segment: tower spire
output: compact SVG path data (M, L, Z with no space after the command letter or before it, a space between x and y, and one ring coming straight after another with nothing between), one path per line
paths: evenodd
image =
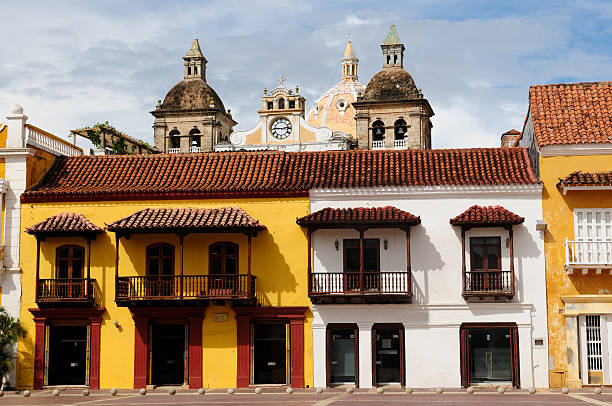
M388 33L385 39L381 45L383 56L383 68L389 68L396 67L403 68L403 55L405 48L401 41L397 32L394 24L392 24Z
M342 82L351 81L357 81L358 79L357 68L359 60L356 57L352 45L350 32L347 37L347 41L343 57L341 61L342 67Z
M205 81L205 73L207 60L203 55L200 48L198 39L196 37L193 41L189 50L183 58L185 62L184 63L185 70L184 71L184 79L187 80L200 79Z

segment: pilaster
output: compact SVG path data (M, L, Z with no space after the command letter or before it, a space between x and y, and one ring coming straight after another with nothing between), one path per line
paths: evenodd
M373 322L358 322L359 338L359 387L364 388L372 388L372 332Z
M566 381L566 386L569 388L582 388L582 382L580 378L580 365L579 352L578 329L578 319L577 315L566 315L566 335L567 355L568 369Z

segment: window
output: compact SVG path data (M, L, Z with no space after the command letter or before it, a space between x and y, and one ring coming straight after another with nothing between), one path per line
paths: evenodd
M198 66L194 67L194 75L197 75L198 73L198 68L197 67Z
M170 148L180 148L180 134L179 132L176 128L169 132L170 138Z
M575 209L575 238L579 241L612 241L612 209Z
M360 272L360 239L343 239L344 257L344 272ZM380 271L379 263L380 243L380 239L363 239L364 249L364 272L376 272Z
M209 249L209 274L238 274L238 245L231 242L217 242L219 243L212 244Z
M470 240L470 247L471 269L474 271L501 270L501 237L472 237Z
M191 67L188 67L187 70L188 75L191 75Z
M272 101L268 101L267 104L267 109L269 110L273 110L273 103Z
M295 107L295 100L290 100L289 103L289 107L290 109L294 109Z
M285 100L282 98L281 97L278 101L278 108L280 109L284 109L285 107Z
M77 245L66 245L56 248L56 278L83 278L84 256L84 248Z
M396 140L399 140L404 139L405 135L407 131L407 125L406 121L401 118L394 123L394 135Z
M384 123L380 120L376 120L372 125L373 133L373 140L376 141L382 141L384 137L385 131L385 127Z
M174 275L174 248L172 245L164 243L157 244L154 244L147 247L147 274L151 276L165 276Z
M190 132L191 146L194 147L200 147L200 132L198 128L196 127L194 127Z

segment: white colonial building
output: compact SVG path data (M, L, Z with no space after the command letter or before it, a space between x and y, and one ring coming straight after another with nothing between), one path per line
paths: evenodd
M319 387L347 384L365 388L389 384L400 384L409 387L454 387L478 385L505 385L519 387L548 387L547 327L543 231L537 230L541 216L541 185L533 175L525 150L507 149L420 151L418 156L431 161L422 165L417 158L409 164L396 165L406 178L416 178L422 181L390 186L326 188L310 190L311 214L297 221L307 229L310 243L309 268L309 295L313 303L314 386ZM516 175L516 168L507 167L500 178L491 182L491 168L479 167L488 159L500 159L506 152L518 156L523 173L528 172L529 179ZM474 151L483 151L476 160L468 164ZM454 179L442 179L446 174L456 174ZM428 154L438 155L438 163ZM431 172L437 166L440 173Z

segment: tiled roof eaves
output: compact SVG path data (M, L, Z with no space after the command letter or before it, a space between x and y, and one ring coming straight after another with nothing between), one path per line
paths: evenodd
M501 185L538 183L529 162L526 148L477 148L471 149L384 151L358 151L225 153L214 153L165 155L58 158L54 166L38 185L22 194L22 202L166 199L269 197L285 197L307 196L310 189L354 188L395 186L466 185Z

